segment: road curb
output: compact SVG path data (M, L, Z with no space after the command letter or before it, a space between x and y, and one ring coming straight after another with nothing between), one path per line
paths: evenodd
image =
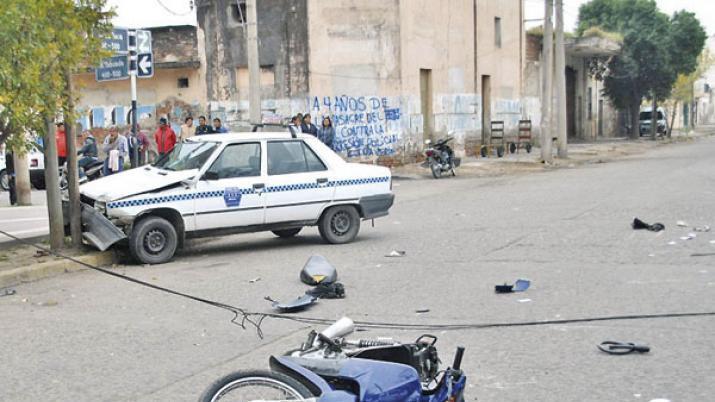
M39 263L0 272L0 288L18 285L22 283L35 281L59 275L63 273L83 270L87 268L72 261L64 259L55 260ZM73 258L88 264L101 266L104 265L110 265L118 261L118 255L112 250L101 252L95 252L88 254L75 257Z

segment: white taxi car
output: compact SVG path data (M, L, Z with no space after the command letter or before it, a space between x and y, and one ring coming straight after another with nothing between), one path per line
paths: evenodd
M387 168L362 164L348 163L313 136L262 132L195 136L177 145L172 152L153 165L130 170L87 183L80 187L84 237L101 251L126 238L132 256L140 262L154 264L169 261L185 239L246 232L271 231L279 237L292 237L299 233L302 227L317 225L322 238L330 244L351 242L359 231L361 219L371 219L387 215L394 201L391 174Z

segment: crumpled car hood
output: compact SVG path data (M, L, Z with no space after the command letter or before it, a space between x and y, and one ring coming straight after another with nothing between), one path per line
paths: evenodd
M148 192L166 187L194 177L198 174L198 169L187 170L183 171L168 171L162 170L152 167L146 166L125 171L95 180L80 186L80 193L93 199L105 202L114 201L134 195Z

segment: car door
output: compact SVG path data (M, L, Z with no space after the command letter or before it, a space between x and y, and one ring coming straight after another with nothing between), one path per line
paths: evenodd
M244 226L259 225L264 223L265 203L262 195L264 187L264 177L262 173L262 151L261 142L255 142L228 144L197 183L197 194L195 198L195 217L197 230L206 230Z
M267 142L266 208L266 224L272 224L286 222L312 221L317 219L325 206L332 202L334 190L332 173L327 166L309 146L300 138L290 140L272 140Z

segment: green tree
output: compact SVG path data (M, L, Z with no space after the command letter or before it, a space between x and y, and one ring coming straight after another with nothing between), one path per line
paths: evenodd
M618 32L623 36L623 46L620 54L611 59L604 80L604 91L618 109L629 111L631 118L631 136L638 136L638 118L640 106L643 100L649 98L655 106L657 102L668 98L678 75L691 73L697 64L696 60L704 45L707 36L702 26L692 13L681 11L670 17L658 10L655 0L593 0L580 7L577 33L582 34L587 28L598 27L607 31Z
M48 194L48 210L50 217L51 246L56 249L62 246L63 230L60 201L58 191L55 140L52 122L61 111L69 127L76 118L68 107L68 96L75 96L66 92L68 72L97 64L100 58L107 55L101 50L101 37L107 37L111 28L110 19L113 13L103 11L106 0L3 0L0 16L0 77L0 142L7 142L14 151L21 153L27 150L31 141L30 135L42 135L45 144L46 160L45 169Z

